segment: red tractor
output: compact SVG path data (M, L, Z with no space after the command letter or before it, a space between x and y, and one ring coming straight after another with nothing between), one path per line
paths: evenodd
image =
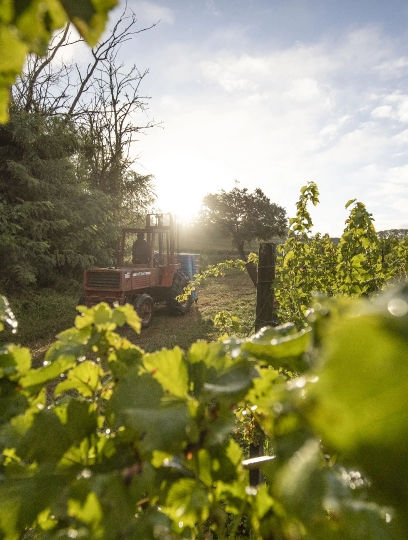
M183 314L188 312L193 301L191 295L185 302L179 302L177 299L190 279L181 270L181 266L176 253L177 231L173 218L170 214L151 214L147 215L145 228L123 228L120 242L117 267L89 269L85 271L83 284L85 295L85 304L89 307L103 301L113 304L132 304L142 320L142 327L146 327L150 324L153 313L153 304L160 302L166 302L170 311L175 314ZM140 260L135 253L135 245L142 237L146 237L144 259ZM125 260L125 253L130 253L133 244L133 261ZM132 240L137 234L138 239L134 244Z

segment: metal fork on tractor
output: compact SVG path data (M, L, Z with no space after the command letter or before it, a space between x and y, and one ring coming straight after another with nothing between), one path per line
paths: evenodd
M180 303L177 299L193 274L198 272L198 255L192 254L178 254L176 250L177 242L177 227L171 214L148 214L146 218L146 226L142 228L126 228L122 231L118 254L117 267L109 268L98 268L86 270L84 276L84 303L89 307L103 301L112 304L116 303L120 305L127 303L132 304L142 320L142 327L148 327L153 317L153 307L155 303L166 302L170 312L178 315L187 313L196 297L191 294L187 300ZM125 254L130 251L132 241L138 233L142 233L146 237L149 253L148 262L141 263L125 261Z

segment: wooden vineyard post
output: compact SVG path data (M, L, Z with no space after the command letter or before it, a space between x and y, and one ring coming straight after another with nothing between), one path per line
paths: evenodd
M275 298L273 284L275 278L276 258L276 245L273 243L261 243L259 249L259 258L257 284L256 309L255 332L266 326L277 326L277 320L274 303Z
M259 258L257 278L257 283L255 331L258 331L265 326L277 326L277 318L275 310L275 298L273 284L275 278L276 258L276 245L273 243L261 243L259 249ZM257 444L250 444L249 453L250 451L250 458L256 458L263 455L264 449L264 442L263 435L259 434L259 440ZM249 469L249 481L251 486L257 486L261 481L262 477L261 472L258 468Z

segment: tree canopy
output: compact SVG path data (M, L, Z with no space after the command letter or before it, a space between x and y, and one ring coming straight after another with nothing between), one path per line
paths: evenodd
M56 56L64 48L74 46L76 40L67 28L54 36L44 57L32 54L12 90L8 123L0 127L0 284L7 291L30 285L51 285L59 274L65 277L79 277L84 267L111 265L114 261L119 228L137 223L154 199L150 175L140 175L133 168L134 160L130 155L130 148L140 130L150 127L150 123L139 126L136 113L146 109L146 98L140 96L140 86L146 72L139 72L135 66L127 69L119 63L118 51L122 43L138 33L135 14L125 8L106 37L93 48L89 64L63 61Z
M269 240L275 237L282 237L286 235L287 229L287 219L285 209L270 200L259 187L251 193L247 188L236 186L230 191L221 190L217 193L208 194L204 197L201 215L201 221L206 224L212 224L218 228L226 235L232 238L233 243L242 259L246 261L245 243L255 240Z

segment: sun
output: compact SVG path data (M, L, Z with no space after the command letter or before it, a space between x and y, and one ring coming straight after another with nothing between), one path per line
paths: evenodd
M172 191L167 189L160 193L159 192L156 204L162 213L171 213L176 219L178 223L187 224L193 223L198 217L200 210L202 201L202 197L193 194L188 191L185 193L181 193L177 190Z

